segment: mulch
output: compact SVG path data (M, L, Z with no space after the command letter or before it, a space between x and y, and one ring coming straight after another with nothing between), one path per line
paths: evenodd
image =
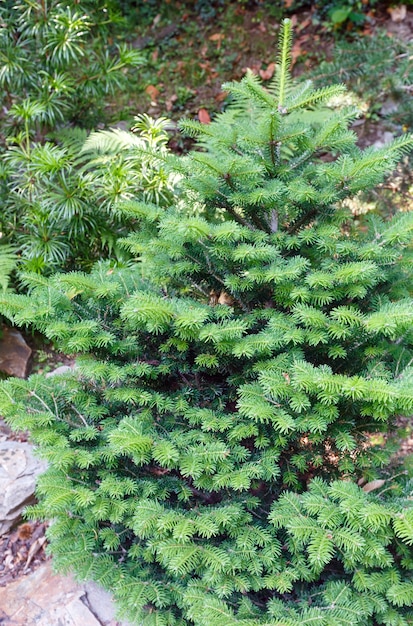
M34 521L21 524L11 533L0 538L0 587L3 587L17 579L32 572L45 561L49 558L45 550L47 543L45 535L47 523Z

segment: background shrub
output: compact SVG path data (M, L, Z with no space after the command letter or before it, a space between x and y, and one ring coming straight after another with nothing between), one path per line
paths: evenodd
M20 252L20 265L27 270L48 273L57 269L90 268L93 262L110 254L119 260L126 260L129 256L117 246L117 239L137 227L133 211L127 213L125 205L121 213L116 207L131 197L157 201L161 207L170 200L174 180L163 171L161 166L145 157L144 148L162 154L166 151L167 134L165 130L168 124L164 119L155 121L147 116L140 116L134 119L136 134L114 129L100 135L99 144L94 148L93 135L86 142L86 133L79 130L60 131L58 143L47 142L26 146L11 146L4 158L8 176L5 193L4 208L0 223L8 241L13 242Z
M118 15L113 4L105 2L34 2L24 0L20 2L4 2L0 8L0 103L2 111L0 119L0 151L2 162L0 172L0 201L2 205L0 229L4 239L14 245L31 270L44 271L60 267L81 266L114 245L115 232L121 228L114 217L108 218L108 212L101 211L87 175L81 171L82 161L79 156L82 134L76 133L70 139L58 131L74 123L87 127L103 118L105 98L127 84L127 71L143 63L143 55L123 44L113 44L113 32Z

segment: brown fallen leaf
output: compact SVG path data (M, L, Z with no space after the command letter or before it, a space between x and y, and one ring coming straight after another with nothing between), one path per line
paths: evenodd
M234 303L234 299L231 295L224 291L221 291L221 292L218 299L218 304L229 306L233 307Z
M167 111L171 111L173 108L174 103L178 100L178 96L175 94L173 94L167 99L165 104L166 108Z
M312 20L311 17L309 17L307 18L301 22L300 22L296 28L296 32L300 32L312 24Z
M225 35L221 33L217 33L212 35L209 37L209 40L217 43L217 50L220 50L222 42L222 41L225 37Z
M241 70L243 74L247 73L248 70L250 70L253 74L258 75L260 71L261 67L261 62L257 63L253 63L248 66L242 68L242 70Z
M259 72L260 77L264 80L268 80L272 78L274 74L276 65L275 63L270 63L265 71L260 69Z
M292 61L292 66L294 65L298 58L308 53L303 49L303 45L310 39L310 34L304 34L296 39L292 47L291 53ZM315 36L314 39L315 41Z
M149 96L154 103L156 104L156 101L159 96L160 92L159 91L156 87L152 85L148 85L145 89L145 91Z
M222 41L225 37L225 35L221 33L218 33L211 35L209 38L210 41Z
M208 124L212 121L208 112L205 108L201 108L198 112L198 117L199 121L203 124Z
M297 41L293 46L291 49L291 66L292 68L295 64L295 63L300 57L303 53L300 42Z
M383 479L377 479L367 483L367 484L362 487L362 490L366 493L368 493L375 490L380 488L383 487L386 481Z
M31 546L28 553L26 563L23 572L26 572L35 555L39 552L45 543L46 541L46 537L42 537L38 538Z
M229 94L229 92L223 91L222 91L215 96L215 101L219 103L224 101L227 97Z

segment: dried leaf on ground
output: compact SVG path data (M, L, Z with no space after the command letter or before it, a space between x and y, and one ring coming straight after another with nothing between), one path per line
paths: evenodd
M264 80L268 80L272 78L274 74L276 65L275 63L270 63L265 71L260 69L259 72L260 77Z
M375 490L380 488L383 487L386 481L383 479L377 479L372 481L371 481L366 484L362 488L364 492L368 493Z
M47 558L45 552L46 539L45 535L46 523L30 522L20 525L15 531L10 534L0 538L0 587L5 586L13 580L34 570Z
M222 102L228 97L229 93L230 92L222 91L215 96L215 101L219 103Z
M302 47L305 42L309 40L309 35L307 34L308 35L303 35L296 40L293 45L292 48L291 53L292 65L293 67L299 57L304 55L306 52Z
M176 94L172 94L166 101L165 105L168 112L172 110L173 108L174 103L178 100L178 96Z
M148 94L152 101L156 103L157 98L158 98L160 93L158 89L154 86L153 85L149 85L145 88L145 92Z
M221 33L217 33L212 35L209 37L209 40L217 43L217 50L220 50L222 42L225 37L225 35Z
M203 124L208 124L212 121L208 112L205 108L201 108L198 112L198 117L199 121Z

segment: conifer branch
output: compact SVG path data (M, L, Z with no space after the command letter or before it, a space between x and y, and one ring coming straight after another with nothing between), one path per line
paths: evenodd
M284 19L281 26L279 45L279 55L278 62L279 66L277 69L277 77L278 87L277 91L278 103L278 110L281 111L284 107L289 80L291 53L292 27L290 19Z

